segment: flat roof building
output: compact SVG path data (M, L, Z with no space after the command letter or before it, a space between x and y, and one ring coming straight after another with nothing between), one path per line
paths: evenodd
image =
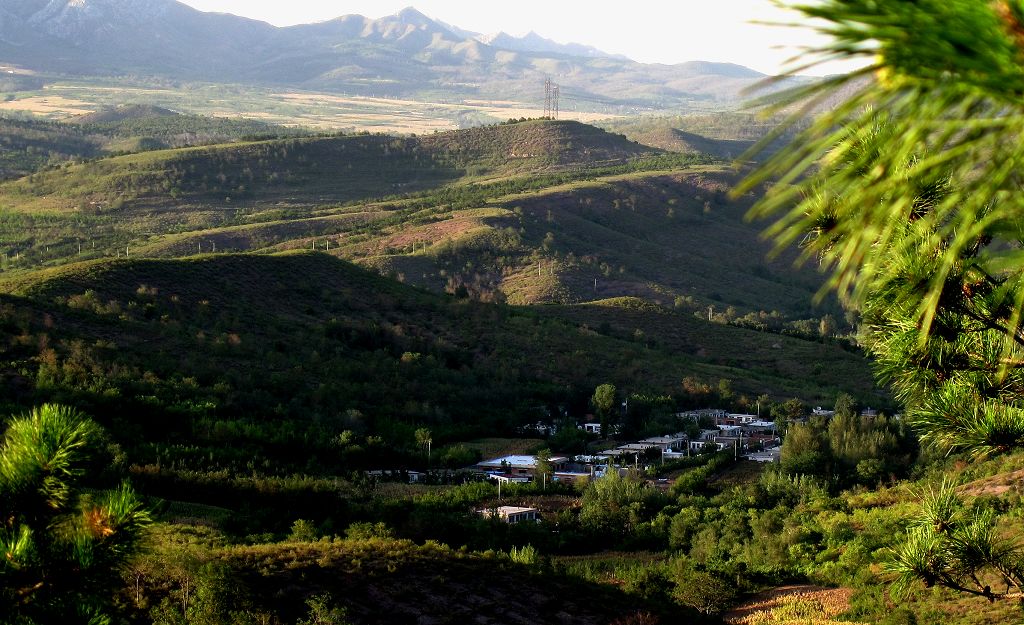
M500 506L496 508L477 510L480 515L496 518L510 524L515 524L523 522L535 522L539 520L537 508L533 508L509 506Z

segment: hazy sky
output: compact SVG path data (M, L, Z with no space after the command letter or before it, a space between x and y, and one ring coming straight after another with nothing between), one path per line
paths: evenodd
M767 73L777 73L785 61L795 55L801 46L813 45L821 41L811 29L751 24L755 21L791 23L800 19L798 14L776 8L770 0L538 0L521 0L513 3L479 0L182 0L187 4L204 11L226 12L262 20L281 26L325 20L347 14L359 14L374 18L396 13L410 4L431 17L468 30L484 33L504 31L517 36L532 31L561 43L574 42L591 45L610 53L623 54L640 62L675 63L696 60L735 62Z

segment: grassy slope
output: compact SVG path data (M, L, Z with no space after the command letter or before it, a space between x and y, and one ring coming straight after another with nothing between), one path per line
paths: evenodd
M620 296L639 296L669 304L678 296L692 296L701 306L713 305L720 311L731 305L743 310L779 310L791 316L811 316L809 303L821 280L811 269L793 270L791 254L767 261L769 245L759 239L760 225L743 221L750 199L730 200L726 194L735 177L730 172L712 168L696 168L678 173L653 172L603 177L521 194L470 197L464 209L449 205L430 206L432 200L383 202L318 210L310 216L265 212L266 221L149 237L142 246L132 246L134 254L149 256L181 256L203 251L260 251L331 246L332 253L432 290L450 290L463 283L476 293L500 291L512 303L574 302ZM167 213L166 219L187 217Z
M532 572L527 568L497 558L463 553L434 545L416 546L405 541L380 539L360 542L344 541L332 544L283 544L224 550L220 559L237 572L249 595L263 609L294 618L303 615L305 597L326 592L339 599L357 622L371 624L426 622L437 623L558 623L568 625L601 625L641 612L659 612L670 621L700 622L694 611L655 605L612 586L588 583L547 572Z
M289 197L310 203L337 202L390 194L404 188L419 189L470 173L498 175L524 169L580 163L591 165L649 154L654 151L577 122L542 122L537 121L408 138L374 135L280 140L230 144L128 155L41 173L31 178L6 184L0 190L0 196L10 199L56 196L47 206L64 210L86 199L108 204L120 200L121 208L188 205L200 202L224 202L224 197L257 198L262 204Z
M759 238L760 224L748 224L742 219L750 204L750 199L729 200L727 193L735 175L717 168L694 168L678 173L654 172L612 176L484 201L481 209L404 211L393 206L372 205L339 211L334 215L234 227L166 238L145 248L145 254L182 254L216 242L218 249L282 249L310 246L318 237L321 250L329 240L334 253L423 287L440 290L463 284L476 291L500 291L512 303L562 302L569 303L622 296L638 296L670 305L677 296L692 296L700 306L713 305L720 311L731 305L743 310L779 310L791 315L811 316L810 303L821 279L810 267L794 271L792 253L766 261L770 246Z
M118 154L239 140L244 137L271 136L304 136L308 131L282 127L256 121L213 118L194 115L180 115L159 107L130 105L110 108L93 114L80 116L64 122L33 120L0 119L0 180L13 179L66 163Z
M736 112L723 112L714 114L701 114L666 116L640 116L607 121L599 124L610 131L622 133L630 139L646 145L673 152L689 153L700 152L728 160L737 159L760 140L776 128L784 119L780 116L766 118L758 113ZM782 141L775 141L773 148L780 145Z
M654 152L618 137L575 122L528 122L417 138L358 136L255 142L133 154L45 172L0 186L0 207L5 208L0 228L4 245L4 268L33 267L79 259L79 243L86 258L121 255L127 247L146 253L177 255L197 251L204 235L211 250L221 227L233 227L221 249L244 250L287 243L295 228L286 224L284 236L272 230L283 222L350 212L378 211L379 207L338 209L338 204L430 191L415 204L416 211L428 210L419 219L432 218L446 206L512 190L535 189L545 184L535 178L541 172L562 172L559 179L608 163L621 164ZM346 228L299 227L310 235L346 232ZM455 181L501 187L481 192L477 186L445 186ZM411 215L408 211L385 216L389 226ZM386 209L403 208L403 202L391 202Z

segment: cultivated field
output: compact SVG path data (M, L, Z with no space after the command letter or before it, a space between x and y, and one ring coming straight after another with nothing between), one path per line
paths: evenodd
M251 87L223 85L185 84L163 87L115 83L67 82L62 81L46 85L42 90L19 92L17 99L0 103L0 112L15 112L44 116L50 119L66 119L108 107L126 104L158 105L178 111L218 117L241 117L289 126L302 126L328 131L340 130L410 134L424 134L524 117L531 118L543 116L542 102L494 100L417 101L413 100L300 91L282 92ZM559 117L588 123L611 118L605 113L564 110Z

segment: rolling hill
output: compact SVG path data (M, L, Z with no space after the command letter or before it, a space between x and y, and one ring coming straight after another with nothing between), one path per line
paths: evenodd
M33 119L0 118L0 180L16 178L70 162L80 162L110 155L234 141L244 138L271 137L295 137L310 134L305 130L276 126L258 121L239 119L220 119L195 115L180 114L160 107L144 105L124 105L105 108L93 113L74 117L62 122Z
M293 249L319 249L370 267L382 274L437 291L466 290L475 297L518 303L569 303L634 295L667 304L682 300L691 312L734 309L739 313L777 310L790 319L840 312L831 304L816 312L808 305L821 280L812 269L792 269L793 253L766 261L769 246L759 239L760 226L743 221L753 198L729 198L737 174L705 157L668 154L587 125L565 121L530 121L404 138L368 135L284 139L140 153L58 168L0 185L0 206L7 208L7 269L38 267L94 257L129 255L176 257L203 252L269 252Z
M809 309L808 302L822 279L812 270L793 270L791 253L767 262L758 227L743 220L752 198L732 199L727 193L737 174L705 157L668 154L576 122L528 121L421 137L349 136L295 138L147 152L64 166L0 185L5 259L0 282L0 316L6 330L0 404L15 407L50 400L68 401L101 415L142 466L173 455L180 468L239 471L252 462L287 473L315 461L320 471L335 472L371 461L405 463L414 427L428 423L440 443L499 433L509 434L558 405L583 415L595 385L610 382L630 393L701 405L708 397L689 397L684 378L714 389L721 379L746 400L764 394L828 404L842 391L876 407L887 400L872 383L867 361L843 344L818 337L818 317L836 308ZM387 443L338 456L334 441L346 429ZM188 476L156 490L198 486Z
M642 144L672 152L709 154L722 159L731 161L739 158L780 125L786 118L782 115L767 117L757 112L720 112L715 114L663 115L647 115L601 122L599 126L611 132L620 133ZM795 134L795 128L790 128L770 146L755 157L761 158L779 148Z
M576 122L539 122L535 121L417 137L369 135L247 142L123 156L49 171L5 185L0 192L13 198L50 198L49 206L63 210L84 200L146 207L200 201L222 201L229 196L253 197L259 204L269 204L286 197L305 202L342 202L426 188L463 177L508 175L515 172L556 170L576 165L592 167L607 162L617 163L640 156L654 154L654 150Z

